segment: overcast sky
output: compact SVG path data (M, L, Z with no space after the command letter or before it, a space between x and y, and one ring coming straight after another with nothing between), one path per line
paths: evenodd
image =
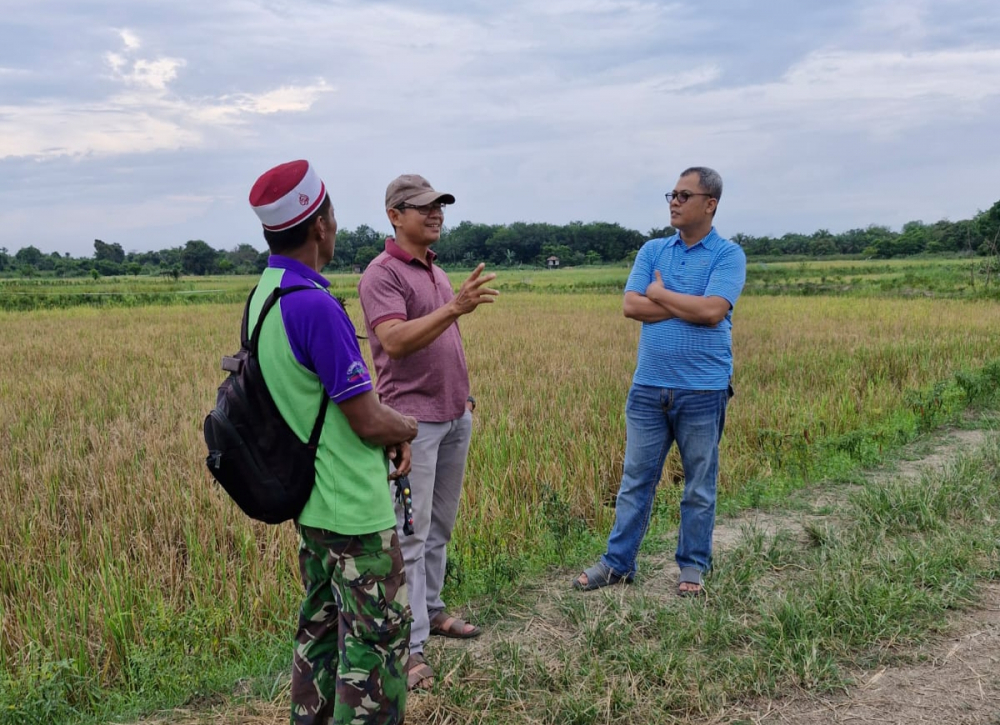
M246 197L256 176L274 164L308 157L328 185L341 227L389 228L382 209L386 184L400 173L419 173L458 199L447 222L610 221L643 231L668 224L667 192L685 166L710 165L723 175L725 191L716 222L720 232L776 235L886 224L897 229L908 220L966 219L1000 199L1000 3L995 0L757 0L670 3L635 0L437 0L429 2L306 0L0 0L0 245L12 252L26 245L89 257L95 237L137 252L181 245L193 238L226 250L244 242L266 248Z

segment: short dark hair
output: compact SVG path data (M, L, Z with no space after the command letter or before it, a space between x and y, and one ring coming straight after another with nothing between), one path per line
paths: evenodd
M723 183L721 177L718 172L713 169L706 167L690 167L681 173L681 177L693 174L699 177L699 186L713 198L720 202L723 188Z
M320 216L327 216L332 203L328 193L317 210L304 221L288 229L277 231L263 230L263 234L271 253L280 254L297 249L307 242L310 230Z

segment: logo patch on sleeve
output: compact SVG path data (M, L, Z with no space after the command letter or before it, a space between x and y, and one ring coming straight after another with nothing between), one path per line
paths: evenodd
M352 383L360 381L365 378L367 371L363 363L359 361L356 361L351 364L347 371L347 380Z

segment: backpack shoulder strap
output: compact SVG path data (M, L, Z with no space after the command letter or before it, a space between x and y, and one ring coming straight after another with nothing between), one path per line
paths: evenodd
M326 414L330 401L331 400L324 387L323 396L318 414L316 419L308 442L308 446L314 449L318 447L318 443L324 426Z
M258 319L249 340L247 340L247 336L250 302L257 287L255 286L248 297L244 313L241 331L241 344L256 358L258 351L260 334L263 322L268 312L272 309L279 299L289 294L303 290L319 289L325 291L324 288L314 285L295 285L283 288L279 287L274 289L265 301ZM309 447L316 448L325 422L325 418L330 399L324 386L322 393L321 405L308 442Z
M255 356L257 355L262 325L268 313L279 299L291 293L303 290L318 289L323 289L312 285L296 285L284 288L278 287L271 292L265 301L253 330L252 334L246 344L247 349ZM241 333L245 338L249 313L250 299L249 297L244 315L244 325Z
M250 340L248 331L249 313L252 298L257 289L257 285L255 285L248 295L243 313L241 325L240 339L242 348L248 350L250 349Z

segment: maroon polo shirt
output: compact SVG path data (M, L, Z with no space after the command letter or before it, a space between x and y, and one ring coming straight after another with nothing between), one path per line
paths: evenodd
M391 237L386 239L384 251L372 261L361 277L358 288L376 373L376 389L383 403L404 414L414 416L418 421L439 423L457 419L463 415L470 388L467 367L458 324L454 323L428 346L398 360L390 359L374 333L375 326L390 320L413 320L427 315L451 301L455 297L450 282L444 271L434 264L435 253L428 249L429 265L407 253Z

